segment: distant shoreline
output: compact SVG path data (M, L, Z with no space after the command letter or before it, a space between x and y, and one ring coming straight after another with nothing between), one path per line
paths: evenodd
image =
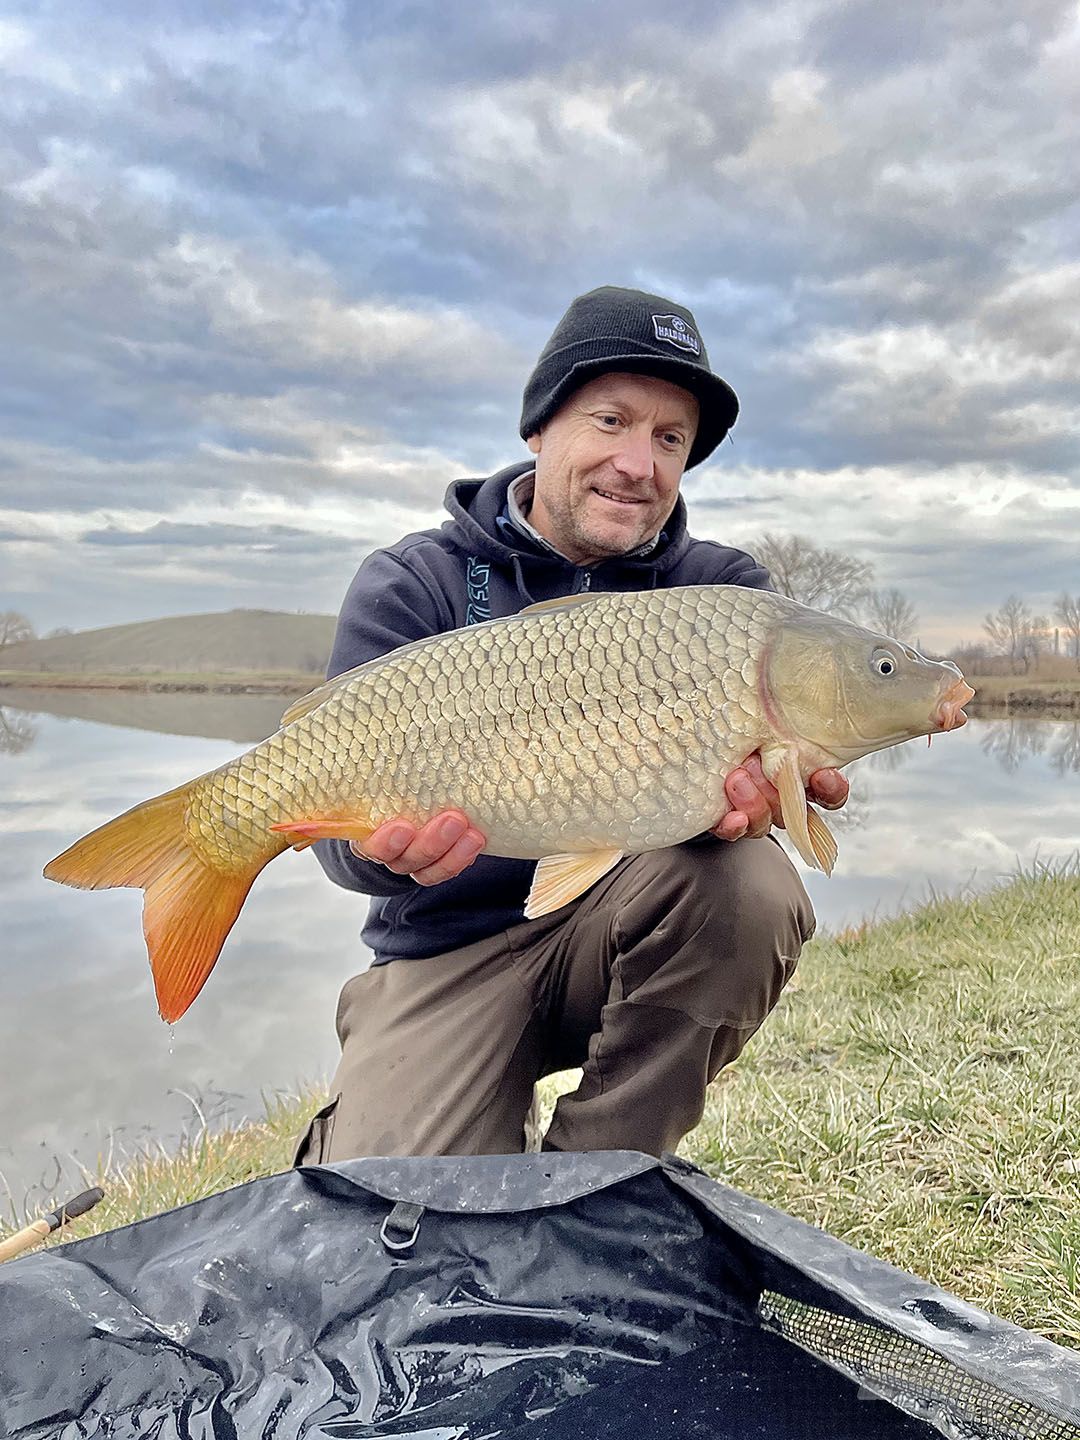
M1042 680L1021 676L975 675L968 678L976 690L975 698L964 707L971 715L1003 714L1032 713L1050 710L1080 713L1080 675L1064 679Z
M301 694L322 684L325 677L320 673L231 673L130 675L85 674L77 672L0 671L0 691L6 688L45 690L126 690L138 692L176 692L230 694Z
M133 692L300 695L324 683L323 673L283 672L245 672L125 674L99 674L79 672L0 671L0 694L4 688L47 690L125 690ZM977 696L965 707L972 715L993 718L1011 714L1032 714L1052 711L1069 718L1073 712L1080 714L1080 676L1063 680L1041 680L1015 676L972 676Z

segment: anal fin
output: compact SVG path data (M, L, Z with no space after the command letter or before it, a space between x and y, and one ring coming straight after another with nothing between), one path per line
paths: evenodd
M364 842L372 833L374 827L368 821L353 817L332 816L328 817L313 817L274 824L269 827L271 831L282 834L294 849L301 850L321 839L338 838L351 841Z
M625 852L613 849L605 849L585 853L563 854L545 857L538 862L524 910L525 919L533 919L548 914L578 898L621 860Z

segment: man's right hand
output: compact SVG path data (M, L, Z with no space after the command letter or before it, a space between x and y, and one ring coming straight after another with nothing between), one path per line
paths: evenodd
M384 822L361 844L350 840L350 848L357 857L381 863L395 873L411 876L420 885L431 886L453 878L471 865L486 844L486 837L472 825L461 810L450 809L439 813L420 828L402 816Z

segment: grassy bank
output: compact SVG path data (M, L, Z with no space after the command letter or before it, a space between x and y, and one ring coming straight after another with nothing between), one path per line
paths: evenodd
M43 690L70 689L124 690L142 692L268 693L301 694L323 683L323 674L296 672L205 672L142 674L116 674L85 672L60 672L0 670L0 704L4 687Z
M1080 870L1028 875L979 899L941 901L911 915L813 943L784 1001L715 1094L702 1124L683 1147L687 1156L729 1182L1008 1319L1065 1344L1080 1345L1080 942Z
M1066 873L1027 875L981 899L941 901L906 917L812 942L778 1009L717 1086L702 1125L685 1142L682 1152L718 1177L1059 1343L1080 1347L1080 1058L1080 870ZM110 1182L108 1200L71 1231L73 1235L111 1227L286 1166L295 1134L318 1100L274 1101L262 1123L231 1132L195 1136L175 1156L141 1156ZM547 1106L575 1079L565 1075L546 1085Z

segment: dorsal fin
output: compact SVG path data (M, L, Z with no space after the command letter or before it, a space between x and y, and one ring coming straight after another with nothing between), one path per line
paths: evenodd
M596 594L592 591L583 593L573 594L533 603L518 611L517 615L526 615L541 612L571 608L577 604L587 602L596 598Z

